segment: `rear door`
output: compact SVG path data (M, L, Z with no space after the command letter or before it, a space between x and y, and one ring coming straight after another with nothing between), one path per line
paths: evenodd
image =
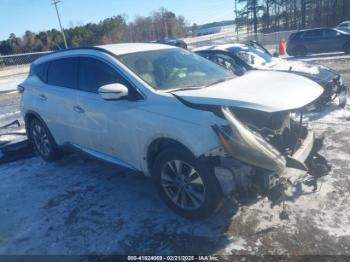
M306 45L305 46L309 52L314 53L318 53L323 51L324 50L323 33L321 29L315 29L317 30L312 30L304 32L304 33L302 36L302 43L299 43L304 45Z
M40 104L40 115L42 116L58 144L63 144L68 142L73 143L76 141L76 121L74 113L74 106L77 100L77 79L76 75L77 71L77 58L61 58L47 63L46 85L42 86L38 93Z

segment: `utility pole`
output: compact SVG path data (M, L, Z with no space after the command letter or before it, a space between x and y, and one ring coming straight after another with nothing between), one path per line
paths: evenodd
M239 34L238 29L239 31L238 26L238 22L237 24L238 19L238 15L237 4L237 0L235 0L234 5L235 3L235 19L236 35L236 39L238 43L239 41Z
M55 7L59 23L60 27L64 42L65 46L65 48L69 48L68 47L64 31L62 26L60 17L58 9L57 4L61 2L60 0L52 0L52 3Z

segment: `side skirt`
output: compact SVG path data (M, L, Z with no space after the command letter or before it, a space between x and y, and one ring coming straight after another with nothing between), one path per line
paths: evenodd
M71 149L76 152L84 154L100 160L120 166L121 166L134 171L138 171L137 169L127 163L123 161L110 156L94 150L75 144L69 144L71 143L64 145L64 147Z

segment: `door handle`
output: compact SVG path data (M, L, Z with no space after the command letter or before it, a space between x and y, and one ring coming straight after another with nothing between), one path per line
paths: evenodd
M73 108L75 112L80 113L84 113L85 112L84 109L83 109L79 106L74 106Z
M46 101L47 99L47 98L44 94L40 94L39 97L41 101Z

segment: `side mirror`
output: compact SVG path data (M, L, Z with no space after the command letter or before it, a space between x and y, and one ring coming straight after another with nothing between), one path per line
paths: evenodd
M105 85L99 88L98 91L101 97L105 100L117 100L125 97L128 96L128 88L121 84L117 83L112 83L114 84Z

